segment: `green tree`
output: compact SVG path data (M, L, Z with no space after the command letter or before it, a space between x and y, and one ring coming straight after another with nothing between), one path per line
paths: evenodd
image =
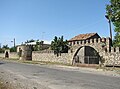
M17 51L17 47L11 47L10 50L10 52L16 52Z
M3 45L3 47L1 48L5 49L9 49L8 45Z
M120 48L120 0L110 0L110 4L106 5L106 10L107 18L112 22L115 27L114 31L116 32L113 42L114 47L115 46L119 46Z
M32 39L30 40L28 40L24 43L29 43L34 42L36 41Z
M58 57L59 50L58 46L59 48L58 43L58 37L57 39L56 35L51 43L51 49L54 50L54 53L57 54Z
M67 41L68 40L64 41L63 36L59 37L59 38L55 36L55 37L51 43L51 49L54 50L54 53L57 54L58 57L60 53L61 56L61 53L67 53L68 51Z
M4 53L4 52L3 48L0 48L0 53Z
M44 47L43 49L44 41L41 41L37 40L36 45L32 48L34 48L34 51L40 51L45 49Z

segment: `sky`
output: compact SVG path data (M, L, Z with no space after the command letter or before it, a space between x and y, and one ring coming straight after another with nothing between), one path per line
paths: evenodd
M14 38L16 39L16 43L17 45L28 40L32 39L37 40L37 39L41 40L45 40L49 41L53 40L55 36L58 36L59 37L63 35L65 40L67 39L68 40L77 35L87 33L97 33L102 37L109 37L109 27L107 19L105 17L106 9L106 4L110 3L109 2L109 0L0 0L0 42L3 46L4 45L8 44L9 46L13 46L13 42L11 42Z

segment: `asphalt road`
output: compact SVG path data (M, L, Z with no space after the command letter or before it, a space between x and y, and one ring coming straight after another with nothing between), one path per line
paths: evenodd
M15 80L23 79L22 83L27 84L31 81L34 81L34 83L33 86L31 82L30 86L26 86L28 87L34 87L30 89L120 89L120 78L119 76L117 77L112 76L104 75L100 73L95 73L95 70L94 73L90 72L87 72L87 70L83 70L85 71L78 69L80 70L75 70L75 68L66 68L68 67L62 68L58 67L49 65L38 65L28 64L18 63L12 62L0 61L0 72L5 72L6 77L7 77L6 72L8 75L9 73L11 77L7 78L8 79L12 77L17 76L18 79ZM34 85L35 84L37 84L43 86L41 87ZM28 80L29 82L24 81L24 80ZM25 88L28 89L30 88Z

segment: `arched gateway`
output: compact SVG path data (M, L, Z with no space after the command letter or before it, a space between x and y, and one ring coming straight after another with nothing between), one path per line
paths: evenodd
M73 57L72 61L73 65L74 63L89 64L99 64L100 60L102 59L100 59L103 55L104 57L105 52L109 51L111 49L109 49L111 45L111 41L110 38L102 38L96 33L90 33L88 34L81 34L77 36L76 36L68 41L70 46L71 46L71 48L73 52Z
M99 52L96 52L98 51L93 48L94 47L87 46L80 46L82 47L78 48L73 57L73 65L75 63L88 64L99 64L100 58Z

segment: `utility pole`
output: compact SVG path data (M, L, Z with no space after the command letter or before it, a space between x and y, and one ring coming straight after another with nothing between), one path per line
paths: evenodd
M109 23L110 33L110 37L112 41L112 31L111 24L111 20L109 18Z
M45 32L42 32L42 40L44 40L44 36Z
M15 47L15 37L14 39L14 49Z
M15 49L16 43L15 45L16 41L15 43L15 38L10 42L13 42L13 47L15 52L16 51L16 47Z
M1 47L1 42L0 44L0 49Z
M110 17L109 19L108 15L105 15L105 16L108 20L110 32L110 37L112 41L112 33L111 22Z
M13 42L13 45L15 49L15 38L10 42Z

